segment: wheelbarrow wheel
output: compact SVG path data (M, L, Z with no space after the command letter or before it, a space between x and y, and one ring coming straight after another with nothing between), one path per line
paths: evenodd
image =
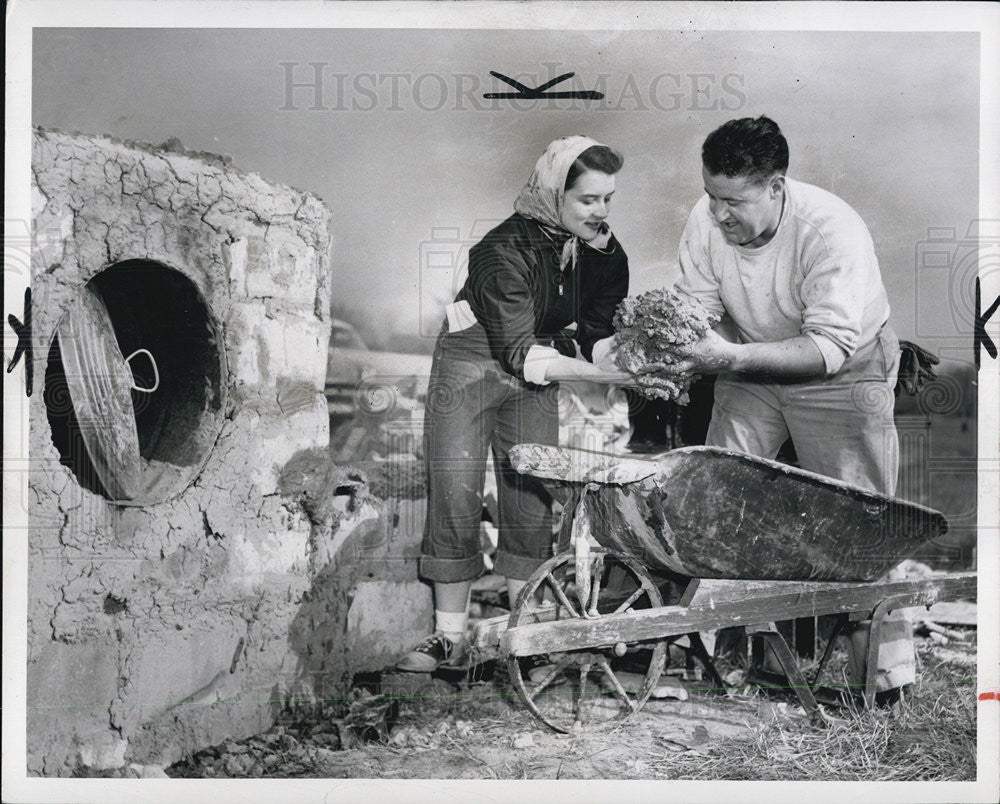
M629 645L622 642L604 649L574 650L530 656L506 656L508 672L512 684L522 702L535 717L556 731L568 733L581 728L619 721L638 712L648 699L664 670L668 642L664 639ZM555 608L544 619L560 620L601 617L614 613L663 606L660 592L644 568L631 557L599 551L590 555L590 605L585 608L577 599L574 555L567 553L554 557L539 567L526 583L513 606L508 621L508 628L539 621L539 606ZM637 672L630 672L623 682L611 663L627 654ZM537 604L541 591L548 593L549 603ZM631 680L641 673L642 681L637 690Z

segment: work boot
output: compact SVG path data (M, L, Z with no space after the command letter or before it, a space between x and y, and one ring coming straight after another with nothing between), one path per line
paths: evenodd
M396 669L405 672L413 672L428 673L443 667L450 668L460 668L466 659L466 646L464 642L454 642L442 633L433 633L422 641L414 650L404 656L396 665Z

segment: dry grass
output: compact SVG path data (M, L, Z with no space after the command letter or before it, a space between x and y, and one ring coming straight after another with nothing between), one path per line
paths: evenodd
M904 781L974 780L976 775L976 712L974 647L959 648L945 652L930 642L917 642L922 666L914 694L898 709L835 709L826 728L816 728L800 723L760 723L754 728L751 740L726 740L711 746L705 755L680 754L664 758L656 767L666 778L707 780Z
M491 779L544 778L630 778L708 780L914 781L973 780L976 773L975 645L956 644L944 648L928 640L918 640L919 682L903 706L892 709L827 708L828 724L820 728L797 716L758 716L775 710L764 693L757 691L730 701L708 693L695 693L691 702L709 702L748 724L747 737L714 737L697 746L675 736L668 721L649 710L613 728L572 737L556 737L534 722L511 696L485 692L413 701L400 724L427 736L427 748L438 746L475 764L474 777ZM517 750L511 745L516 735L535 734L531 750ZM400 755L415 748L412 744L403 749L387 748ZM791 698L783 712L793 713L796 705ZM391 774L399 779L407 773L399 767ZM436 722L438 731L451 739L430 732Z

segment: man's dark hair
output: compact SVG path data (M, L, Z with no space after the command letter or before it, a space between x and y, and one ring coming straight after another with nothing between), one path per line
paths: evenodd
M743 118L730 120L709 134L702 147L703 165L711 175L721 175L731 178L743 176L756 181L763 181L776 173L784 175L788 167L789 155L787 142L776 123L765 115L757 118Z
M622 155L610 147L603 145L595 145L586 149L578 156L569 169L564 187L567 191L572 187L578 177L588 169L597 171L612 175L616 173L622 168L624 161Z

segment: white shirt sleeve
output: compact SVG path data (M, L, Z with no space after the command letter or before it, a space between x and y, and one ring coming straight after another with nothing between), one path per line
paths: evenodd
M859 343L864 306L868 297L867 286L871 268L868 259L862 255L830 256L806 271L800 290L803 304L801 332L812 337L823 354L829 370L832 363L838 369L845 359L854 353ZM839 362L836 358L839 351Z
M678 256L681 274L675 286L677 290L700 302L709 312L721 317L726 311L720 296L720 283L714 272L706 248L709 232L702 227L703 205L700 201L692 211L685 226L679 245Z
M527 350L523 367L523 375L527 382L539 385L547 385L550 381L545 379L545 373L547 368L553 361L561 356L555 348L534 344Z
M819 332L810 330L803 333L814 341L823 358L827 375L833 375L839 370L845 361L847 356L841 347L832 341L830 338Z

